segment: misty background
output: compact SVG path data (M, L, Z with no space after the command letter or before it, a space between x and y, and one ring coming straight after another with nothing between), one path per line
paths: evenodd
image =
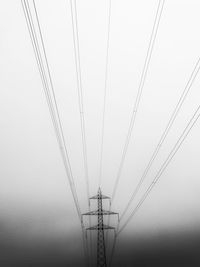
M20 266L83 266L83 249L80 222L77 215L47 106L22 7L21 1L1 0L0 5L0 159L0 263L1 267ZM200 198L200 144L199 140L200 122L197 123L149 196L120 236L116 249L115 266L194 266L199 266L200 258L198 249L200 245L200 216L199 212ZM168 1L165 4L133 132L112 209L121 213L125 207L154 150L176 104L200 55L199 14L200 2L196 0ZM126 1L116 0L112 1L107 92L105 120L105 132L103 156L102 189L103 194L111 196L118 169L142 70L158 2L154 0ZM70 8L69 1L37 1L36 3L57 99L76 187L82 212L88 211L84 171L80 122ZM106 45L109 1L77 0L77 7L82 75L90 192L91 196L97 194L99 171L105 73ZM197 75L190 92L137 197L126 216L127 218L154 177L200 102L200 75ZM94 245L96 241L96 233L92 233ZM117 222L116 218L111 221L114 226ZM109 236L111 244L113 236L112 232ZM88 222L86 218L84 222L88 227ZM95 202L92 207L96 209Z

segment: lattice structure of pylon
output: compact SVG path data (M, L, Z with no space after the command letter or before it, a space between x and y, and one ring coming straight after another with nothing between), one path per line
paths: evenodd
M84 215L94 215L98 217L98 224L95 226L91 226L93 227L86 228L86 230L94 230L98 231L97 236L97 267L107 267L106 256L106 252L104 234L104 230L108 230L110 229L115 230L115 227L112 227L104 224L103 219L104 221L104 215L118 215L118 213L110 211L104 210L102 204L102 200L105 199L110 199L110 198L104 195L102 195L100 187L97 194L97 195L90 198L90 200L97 200L97 203L98 209L95 211L88 212L83 214Z

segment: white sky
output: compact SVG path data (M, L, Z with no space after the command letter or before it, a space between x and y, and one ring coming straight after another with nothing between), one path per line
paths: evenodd
M54 133L32 47L20 1L0 1L0 125L1 129L0 148L0 216L11 224L16 224L20 231L21 220L27 220L27 231L37 236L37 232L52 232L50 234L71 236L72 232L76 233L77 239L81 236L79 223L69 186ZM120 213L125 206L136 184L145 168L158 141L200 55L199 14L200 2L196 0L168 0L165 4L147 78L144 89L141 102L113 208ZM106 107L102 189L104 194L111 195L119 164L132 109L136 94L158 2L153 0L144 1L116 0L112 2L107 100ZM199 225L200 217L198 210L200 202L199 162L200 152L200 144L199 139L200 123L198 122L169 166L162 176L160 181L124 232L123 236L144 233L148 234L185 227L194 228ZM78 103L69 1L45 1L36 2L60 112L76 186L83 213L87 209ZM88 156L90 189L91 195L96 194L97 189L100 153L101 124L103 103L108 7L108 1L77 0L80 47ZM161 165L199 103L200 97L200 75L198 75L183 107L142 188L141 194L148 185Z

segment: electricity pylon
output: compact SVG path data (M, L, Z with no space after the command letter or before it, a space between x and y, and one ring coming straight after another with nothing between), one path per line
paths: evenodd
M104 234L104 230L115 230L115 227L112 227L104 224L103 221L103 216L106 215L118 215L118 213L110 211L104 210L102 206L102 200L105 199L110 199L110 198L104 195L102 195L100 187L97 194L97 195L90 198L90 200L97 200L98 209L97 210L88 212L83 214L83 215L87 215L92 216L90 215L97 216L98 218L98 224L95 226L91 226L93 227L86 228L86 230L95 230L98 232L97 237L97 267L107 267L106 256L106 252Z

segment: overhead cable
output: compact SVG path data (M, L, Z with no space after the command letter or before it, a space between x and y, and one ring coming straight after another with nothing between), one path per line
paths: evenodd
M147 175L154 161L164 142L181 108L187 96L200 69L200 58L199 58L195 65L193 70L185 87L173 111L168 122L166 127L163 132L159 141L144 171L141 177L126 206L120 217L120 221L121 221L129 208L141 186Z
M158 5L151 35L145 60L140 80L136 98L134 103L130 122L127 135L126 136L125 145L124 145L121 159L116 179L114 185L114 187L112 195L112 201L113 203L116 194L117 188L119 181L127 152L131 137L133 128L134 126L136 117L140 102L144 86L146 79L153 50L160 22L163 9L165 0L160 0Z
M76 76L78 93L79 111L80 116L81 128L82 145L83 153L84 169L85 175L86 189L88 208L90 212L90 203L89 199L90 197L89 178L88 170L87 149L86 138L85 121L84 110L83 99L82 72L81 67L80 50L79 37L78 22L77 13L76 0L72 1L73 0L70 0L71 17L72 25L73 38L74 52L75 58ZM90 250L92 250L92 237L90 232ZM91 218L89 218L89 223L91 228Z
M99 174L99 178L98 187L101 187L102 177L102 173L103 155L104 137L105 120L106 102L107 91L108 75L108 70L109 52L110 34L110 30L111 12L111 0L109 0L108 20L107 40L106 43L106 55L105 68L105 72L104 89L103 107L102 128L101 131L101 138L100 153L100 157Z
M122 155L120 163L115 181L113 190L112 195L110 209L114 200L119 182L121 175L122 170L127 152L131 137L136 118L137 112L141 98L146 79L147 75L154 46L160 22L165 0L159 0L154 20L149 42L147 51L144 64L141 75L136 98L133 106L131 118L128 130L126 137L124 146L122 151ZM108 219L108 226L110 222L110 216ZM108 239L108 233L107 235L107 241Z
M145 192L142 196L138 203L131 213L130 215L125 222L121 227L119 230L117 230L115 238L113 244L110 262L110 266L112 266L113 259L116 248L116 243L121 232L126 228L128 224L139 209L150 193L156 184L159 180L161 176L181 146L196 123L200 116L200 105L199 105L193 114L183 131L164 162L151 183Z
M172 160L175 155L185 140L192 129L196 123L200 116L200 105L199 105L192 116L184 129L182 133L173 147L168 156L157 173L150 185L147 189L143 195L141 199L136 206L128 218L125 222L121 227L117 233L117 236L121 233L128 224L134 215L140 207L156 184L167 167Z
M34 0L33 1L34 8L40 36L40 39L42 44L42 48L45 60L45 64L44 66L43 58L41 54L40 47L38 40L37 35L35 28L34 23L30 9L29 2L26 0L22 0L22 5L25 17L33 48L35 54L36 60L41 78L43 87L45 93L46 99L50 113L51 118L54 128L60 151L69 183L76 209L81 225L83 240L84 252L86 256L85 236L85 232L84 227L81 216L81 212L77 194L75 186L68 154L66 146L65 138L64 137L62 124L60 118L52 80L46 53L40 26L37 13L36 6ZM47 68L48 78L45 70L46 70ZM48 81L50 81L50 87L48 82ZM46 64L46 69L45 67Z
M70 0L71 13L71 17L73 33L73 40L75 59L76 72L77 86L78 91L79 109L81 125L82 144L83 150L84 165L85 173L86 187L88 202L88 206L89 204L89 196L90 198L89 185L88 169L87 150L86 140L85 121L84 113L83 100L82 79L81 63L80 59L79 36L77 15L76 0L73 1L73 4L72 0Z

